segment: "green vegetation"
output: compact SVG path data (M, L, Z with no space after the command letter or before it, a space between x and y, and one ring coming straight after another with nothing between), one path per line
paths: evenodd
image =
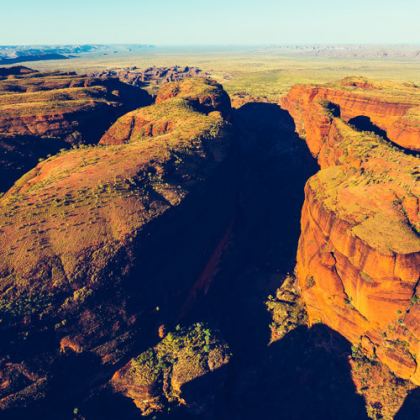
M52 303L52 295L46 292L42 293L35 293L31 295L22 295L17 298L12 298L7 294L0 297L0 325L6 322L13 322L26 316L38 314L48 308Z
M403 206L396 206L395 199L385 201L383 197L393 191L395 197L416 196L417 181L415 176L419 161L416 157L405 154L378 136L372 133L356 131L339 118L334 118L333 122L339 134L340 141L337 146L340 165L329 167L320 171L309 182L312 191L316 192L316 197L327 208L339 215L341 219L351 222L353 234L364 240L375 248L386 254L396 251L406 253L412 252L420 247L419 226L409 220ZM381 203L380 207L371 203L374 198ZM365 281L370 282L369 278L365 276ZM344 202L343 196L348 197Z
M151 383L161 378L166 369L170 369L177 363L187 356L191 364L193 358L197 361L203 370L208 370L208 361L209 353L215 349L221 350L229 354L227 345L222 343L212 331L202 323L197 323L188 328L183 328L178 325L174 332L169 332L155 348L147 350L132 360L130 374L141 377L144 380Z
M420 302L420 297L416 295L413 295L411 299L411 303L412 305L419 304Z
M273 342L281 339L291 331L301 325L306 325L307 321L307 317L306 310L296 287L296 278L292 275L287 275L283 282L281 287L277 291L275 297L269 296L266 306L272 317L272 323L270 324L271 334L271 341Z
M181 389L182 385L224 365L230 359L230 353L227 345L218 338L213 331L200 322L188 328L177 326L175 330L169 333L153 348L148 349L130 362L122 379L123 383L136 387L148 387L149 393L158 398L164 395L167 402L182 402L181 395ZM149 409L147 401L151 398L147 397L143 402L146 413Z

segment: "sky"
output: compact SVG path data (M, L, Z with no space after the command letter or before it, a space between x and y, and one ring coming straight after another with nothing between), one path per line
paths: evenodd
M382 44L420 43L420 0L257 0L42 0L26 0L12 1L0 0L0 45L27 44L130 43L165 45L247 45L337 43L363 44L368 43Z

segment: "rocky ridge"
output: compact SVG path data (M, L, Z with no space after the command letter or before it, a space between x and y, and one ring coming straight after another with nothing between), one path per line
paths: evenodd
M197 77L208 77L208 74L207 74L197 67L191 66L187 66L183 67L179 66L165 67L158 67L155 66L144 69L140 69L136 67L123 68L119 69L111 69L92 73L91 76L97 78L104 79L115 78L127 84L139 87L149 87L156 91L161 84L171 82L180 81L186 78Z
M364 131L373 131L388 139L396 145L412 151L420 151L419 139L420 135L420 111L419 102L420 90L417 86L410 83L374 82L361 77L349 77L335 84L320 85L309 88L304 85L296 85L285 98L283 104L289 109L292 105L288 106L289 100L293 101L301 107L304 113L305 107L312 103L318 102L326 105L330 104L330 113L348 123ZM309 126L304 126L302 118L297 118L296 122L299 131L303 136L306 130L310 130ZM312 152L317 154L317 143L307 143ZM323 125L319 125L314 129L321 130ZM294 113L298 112L295 106Z
M114 79L102 80L70 73L57 72L41 73L22 66L0 69L0 159L3 175L0 180L0 191L5 191L22 175L36 164L38 159L42 159L57 153L59 150L82 144L96 144L115 119L127 112L138 107L150 104L152 99L145 91L133 87Z
M0 131L9 135L28 135L59 138L71 144L91 144L97 142L100 136L117 117L134 108L150 104L150 99L146 93L135 89L116 80L102 80L86 76L79 76L73 73L49 73L31 72L14 76L6 76L0 79Z
M338 418L357 420L368 417L391 419L418 382L418 159L414 147L401 146L384 130L381 114L412 116L416 106L416 86L390 85L354 77L328 86L295 87L282 102L291 114L262 98L238 97L237 110L231 110L229 97L219 84L201 77L160 85L154 105L141 107L120 116L94 143L61 152L36 165L33 154L30 166L37 166L14 184L0 200L0 340L0 410L18 419L30 412L36 419L73 414L73 419L136 418L140 414L169 418L269 418L280 411L289 418ZM293 270L304 184L318 167L294 131L294 122L322 169L306 183L295 276ZM6 142L6 160L25 161L24 150L35 137L11 135L18 146L11 150ZM40 73L38 88L49 92L56 82ZM349 116L352 101L368 103ZM66 144L63 139L41 136L38 140ZM266 305L272 318L269 334L265 297L272 293ZM33 87L35 82L22 79L21 86ZM409 104L409 109L398 111L399 102ZM283 280L276 294L271 291Z
M404 115L416 105L418 87L394 86L394 90L413 92L402 104L383 101L383 94L375 101L372 92L374 84L364 82L362 87L359 83L350 94L347 85L355 86L355 81L344 80L342 91L330 86L296 86L282 101L295 120L298 132L305 138L312 153L318 160L322 170L306 184L301 226L302 232L298 248L296 274L311 323L322 322L339 332L357 346L361 347L369 357L378 359L399 377L419 384L419 306L418 288L420 264L418 159L375 133L357 130L349 123L349 103L353 113L361 114L379 123L391 115ZM418 150L419 136L416 143L410 143L410 149ZM357 109L359 103L369 104ZM372 96L368 103L363 97ZM394 144L399 142L391 137Z

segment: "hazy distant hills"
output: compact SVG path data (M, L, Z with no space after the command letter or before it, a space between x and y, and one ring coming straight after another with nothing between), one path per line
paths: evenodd
M297 55L309 57L351 58L372 59L400 59L420 59L420 45L356 45L344 44L342 45L296 45L274 46L266 47L271 51L281 54L288 55Z
M105 55L115 53L126 52L128 53L154 47L150 45L105 45L87 44L85 45L61 45L53 46L49 45L41 46L0 46L0 65L4 65L30 61L68 59L79 55L96 54L103 54Z
M247 50L264 54L273 53L284 56L290 56L359 59L399 59L420 60L420 45L352 45L292 44L290 45L241 46L212 47L215 51L238 50ZM117 45L86 44L82 45L42 45L32 46L28 45L20 46L0 46L0 65L4 65L43 60L63 60L81 56L125 54L137 54L156 47L152 45L140 44L121 44ZM189 50L189 47L180 47L163 47L159 49L178 51Z

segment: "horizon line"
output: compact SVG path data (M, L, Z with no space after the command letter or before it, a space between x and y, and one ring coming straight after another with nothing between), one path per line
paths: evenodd
M250 43L218 43L214 44L206 43L185 43L173 44L155 43L117 42L119 43L111 42L66 42L64 43L14 43L0 44L0 47L20 47L55 46L57 47L62 46L132 46L157 47L233 47L279 47L302 46L386 46L390 47L397 46L416 46L420 47L420 42L396 42L390 43L368 42L335 42L305 42L269 43L258 43L254 44Z

